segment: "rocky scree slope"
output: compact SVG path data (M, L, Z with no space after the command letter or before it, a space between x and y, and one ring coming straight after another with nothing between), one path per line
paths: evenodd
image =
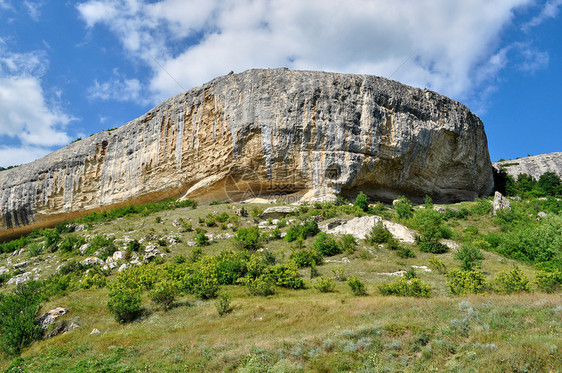
M462 104L431 91L414 88L380 77L282 69L248 71L224 76L166 100L144 115L114 130L102 132L69 145L34 162L0 173L0 238L5 238L105 208L181 196L197 199L202 202L214 200L240 200L252 195L296 194L304 199L333 198L336 193L353 194L361 189L373 198L390 199L403 194L414 200L427 195L440 202L466 200L489 195L493 188L492 168L483 123Z

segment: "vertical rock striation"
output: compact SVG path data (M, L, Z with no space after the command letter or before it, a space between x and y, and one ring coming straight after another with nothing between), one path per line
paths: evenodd
M244 198L249 195L296 194L302 198L333 197L334 193L353 194L362 189L373 198L392 199L401 194L417 199L429 195L436 201L459 201L489 195L493 188L492 168L483 123L463 105L434 92L410 87L381 77L280 69L248 71L221 77L164 101L146 114L112 131L105 131L71 144L34 162L0 173L0 237L17 234L108 207L181 196L207 201Z

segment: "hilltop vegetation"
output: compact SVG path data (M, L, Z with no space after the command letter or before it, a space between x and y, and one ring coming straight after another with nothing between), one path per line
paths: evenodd
M217 204L198 206L192 201L171 201L117 209L91 215L0 244L0 266L9 270L1 277L0 314L0 344L3 355L0 366L10 371L46 372L55 370L72 372L187 371L291 372L296 371L465 371L553 371L562 364L559 351L562 328L560 289L562 281L562 202L554 198L511 200L512 210L493 213L490 199L444 206L434 205L429 197L420 207L401 197L393 206L369 205L362 194L352 204L340 198L337 203L317 203L295 207L282 218L263 217L264 204ZM417 231L415 243L398 240L381 224L375 224L366 239L325 233L327 227L358 217L375 215ZM37 327L38 315L60 305L71 310L46 330ZM79 328L46 340L40 340L62 322L79 324ZM30 272L30 279L19 285L7 285L7 280ZM95 327L101 334L90 334ZM25 260L29 264L15 268Z

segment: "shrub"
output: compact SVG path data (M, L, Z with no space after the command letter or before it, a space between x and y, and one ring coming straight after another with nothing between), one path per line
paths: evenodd
M341 253L343 250L336 242L333 237L330 236L323 232L321 232L316 239L313 245L314 249L323 256L333 256Z
M339 244L342 250L351 254L355 252L357 244L356 240L354 236L350 234L343 234L339 241Z
M429 264L430 267L441 274L443 274L447 272L446 267L443 261L440 259L436 257L433 257L428 260Z
M258 226L253 226L246 228L241 228L238 230L235 238L240 248L251 251L257 251L260 247L260 232Z
M79 281L78 287L81 289L99 289L104 288L107 284L106 278L102 274L90 272Z
M400 245L398 240L394 238L390 238L386 243L385 247L387 250L396 251L401 249L402 248Z
M473 246L464 246L454 254L454 259L461 261L460 268L465 271L470 271L475 268L481 268L481 263L484 257L481 251L477 248Z
M470 211L472 214L479 215L486 215L492 212L492 206L491 202L486 199L476 199L477 204L471 207Z
M51 250L52 251L56 251L56 246L60 240L60 233L55 229L50 229L46 228L41 231L42 234L45 239L45 246L46 248Z
M25 247L29 242L29 237L25 236L20 237L20 238L6 242L0 243L0 253L10 253L16 250L20 250L20 249Z
M367 239L369 243L374 244L380 244L388 242L392 237L391 233L383 226L382 222L378 222L373 226L369 235Z
M239 279L239 283L245 286L248 293L253 296L267 296L272 295L276 293L275 280L269 276L261 275L257 278L246 277Z
M357 276L353 276L347 280L347 284L351 289L352 293L357 296L363 296L367 295L365 285Z
M141 291L137 288L130 288L121 282L115 281L110 287L108 295L107 306L110 312L119 323L126 323L135 320L141 313Z
M406 280L410 280L418 277L415 271L415 268L411 267L410 268L404 275L404 277Z
M206 261L204 256L203 260L197 263L198 265L192 274L189 279L189 288L192 293L202 299L211 299L217 297L220 287L218 279L217 269L215 264L209 260Z
M142 248L140 242L136 239L133 240L128 242L127 249L127 251L131 253L134 252L139 252L141 249Z
M280 264L272 266L266 268L265 275L267 275L274 279L276 285L282 287L292 289L302 289L305 285L304 281L298 271L297 263L290 261L285 264Z
M399 196L397 200L394 201L393 206L397 214L399 219L404 220L409 218L413 216L414 211L412 202L409 200L404 196Z
M397 249L396 251L396 255L401 258L405 259L410 258L414 258L415 256L415 254L412 249L405 247L399 247L398 251Z
M334 279L327 277L320 277L316 279L314 286L315 289L322 293L334 292L335 290L336 283L335 283Z
M446 273L447 280L447 284L451 293L455 295L466 295L471 293L476 294L485 293L489 286L483 273L477 270L465 271L454 269Z
M27 283L19 285L12 294L4 296L0 293L0 350L7 355L12 356L20 354L24 347L25 347L42 336L42 328L37 322L37 317L41 307L40 303L44 300L41 294L41 287L39 283L32 281Z
M178 289L177 284L172 281L168 280L164 280L157 283L154 287L149 293L151 300L164 311L168 311L172 306L178 293Z
M502 271L498 273L494 281L494 290L503 293L530 292L530 287L529 280L518 267L519 266L515 266L509 271Z
M197 246L200 247L206 246L209 245L209 239L203 231L195 236L195 241Z
M366 194L361 191L356 198L353 204L353 205L358 207L362 210L366 212L368 209L368 198Z
M445 253L449 250L447 246L439 242L435 241L419 241L418 244L420 251L425 252L436 254L440 254Z
M413 278L409 280L402 278L397 278L396 280L392 281L379 285L379 289L382 295L388 295L401 296L424 297L430 297L431 293L431 289L430 286L418 278Z
M231 302L231 296L227 294L220 294L215 304L219 316L223 316L231 312L232 311Z
M536 276L535 281L539 289L544 292L550 293L555 292L560 290L562 283L562 271L558 270L548 271L542 270L538 271Z
M285 237L288 242L291 242L296 240L299 238L304 240L308 237L314 236L320 232L318 225L315 221L312 220L302 225L294 225L289 228Z

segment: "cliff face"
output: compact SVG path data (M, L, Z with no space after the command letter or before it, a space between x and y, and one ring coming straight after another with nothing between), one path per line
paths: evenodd
M495 162L492 166L498 171L504 171L516 179L521 174L527 174L537 180L546 172L551 172L562 178L562 152L555 152L553 153L549 153L521 158L514 160Z
M431 91L413 88L380 77L278 69L249 71L222 77L166 100L146 114L115 130L102 132L68 146L34 162L0 173L0 238L75 217L97 209L180 196L206 201L245 198L251 195L300 193L306 199L363 191L375 198L391 199L401 194L420 199L427 194L437 201L468 200L489 194L493 188L492 170L483 123L463 105Z

